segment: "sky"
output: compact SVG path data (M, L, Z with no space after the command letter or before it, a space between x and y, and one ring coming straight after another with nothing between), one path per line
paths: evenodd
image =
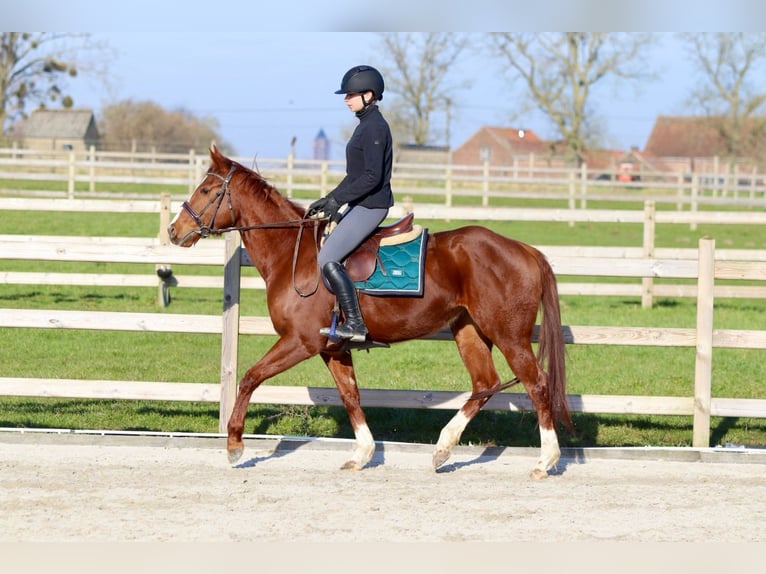
M346 69L361 63L383 66L379 30L469 31L479 34L507 21L503 29L513 31L615 30L659 32L658 41L644 62L657 79L617 87L609 82L598 83L592 104L606 125L607 145L618 149L643 148L657 115L687 114L686 99L694 73L691 62L673 31L746 30L766 20L766 3L750 0L641 1L585 0L538 0L533 4L512 0L440 1L438 11L427 7L433 3L392 0L378 4L338 1L281 4L240 0L198 4L136 0L120 4L75 0L65 4L44 0L30 0L1 8L3 29L86 31L111 49L108 84L82 76L68 85L77 107L91 107L98 114L103 105L126 99L154 101L169 110L183 108L198 116L216 117L222 139L234 146L237 156L268 158L286 157L295 136L297 157L311 158L313 140L321 128L330 139L333 159L342 159L346 137L357 121L335 92ZM449 145L456 148L484 124L530 129L546 139L557 135L543 115L532 113L518 115L523 95L521 83L512 84L497 63L478 51L469 51L451 73L453 81L469 80L471 88L455 92ZM662 18L645 16L661 9ZM380 105L385 114L386 97Z

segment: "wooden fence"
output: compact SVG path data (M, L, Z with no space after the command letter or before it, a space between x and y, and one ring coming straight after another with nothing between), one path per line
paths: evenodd
M240 334L274 335L269 317L240 316L241 266L248 264L247 254L241 247L238 234L228 234L225 241L208 240L189 250L164 245L162 239L6 237L0 238L0 259L96 261L129 263L223 265L224 316L153 313L97 312L54 310L0 309L0 328L83 329L221 334L221 384L171 383L140 381L84 380L0 377L0 394L22 396L201 401L219 402L221 432L231 411L237 383L237 342ZM597 256L547 253L558 275L696 279L697 313L696 328L664 328L596 326L564 326L564 333L567 344L692 347L696 349L693 397L592 395L569 395L568 399L572 412L678 415L693 415L693 446L710 446L710 416L739 417L766 417L766 400L711 397L712 353L714 348L766 349L766 331L715 329L712 321L716 280L766 281L766 267L762 261L717 259L714 239L701 239L695 259L664 259L656 257ZM456 409L463 403L469 393L441 391L404 391L362 389L362 401L365 406ZM264 385L252 396L255 403L318 405L341 405L335 388L292 387ZM533 407L524 393L502 393L492 398L485 408L501 410L528 410ZM441 331L427 338L441 340L450 338L450 334Z
M742 207L766 207L766 176L751 170L743 173L722 168L717 161L713 171L691 173L673 172L642 172L640 181L619 182L616 170L590 169L587 165L573 167L523 156L509 166L440 164L418 164L395 161L391 186L400 197L438 196L445 207L453 206L457 197L478 198L485 208L495 198L564 199L570 209L586 209L590 200L600 200L633 202L651 198L658 202L676 204L679 211L685 207L694 212L701 204L736 205ZM0 179L38 181L46 189L51 182L65 183L64 195L70 199L83 194L92 196L98 192L107 192L119 183L174 185L185 192L191 191L201 179L209 163L209 157L191 152L184 154L97 151L94 147L85 152L61 152L0 148ZM257 170L289 198L296 193L320 196L330 191L343 176L345 164L340 161L300 159L291 154L284 158L257 158ZM252 165L253 158L235 158L245 165Z

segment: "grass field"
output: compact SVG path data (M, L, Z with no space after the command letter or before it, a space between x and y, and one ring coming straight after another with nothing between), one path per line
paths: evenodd
M0 329L1 376L205 382L219 381L220 336L185 334L19 329ZM215 432L218 427L218 404L101 400L36 399L0 397L0 426ZM569 393L692 396L695 349L571 346L568 350ZM0 307L217 314L221 311L220 291L212 289L174 289L172 305L164 311L156 305L156 289L0 285ZM355 356L361 387L437 390L469 390L468 378L452 342L416 341ZM642 445L687 445L691 443L691 417L592 415L575 415L576 435L562 434L562 444L583 446ZM653 309L642 309L638 299L618 297L562 297L562 317L564 324L694 327L696 309L693 299L659 299ZM3 212L4 234L30 234L150 237L157 234L158 216L150 215ZM496 231L537 245L593 245L640 246L642 237L640 224L583 224L515 222L487 222ZM346 437L353 436L343 408L269 405L251 406L246 432ZM713 358L713 396L763 398L766 371L764 351L716 349ZM453 412L371 408L366 410L371 427L377 439L432 442ZM533 413L482 412L464 433L463 442L523 446L540 443ZM686 226L657 226L658 247L695 247L700 236L715 237L720 248L766 249L766 234L753 226L701 226L693 232ZM716 301L715 327L766 330L766 302L759 300L723 299ZM766 445L766 419L717 419L713 421L711 444ZM14 270L154 273L153 266L12 261L0 261L0 271ZM331 379L318 358L313 358L265 384L331 386ZM275 338L255 336L240 339L240 374L260 357ZM242 314L266 315L263 293L247 290L243 297ZM467 223L427 221L422 223L434 231ZM175 268L177 273L213 273L210 268L188 266ZM506 365L497 357L502 377L511 378Z

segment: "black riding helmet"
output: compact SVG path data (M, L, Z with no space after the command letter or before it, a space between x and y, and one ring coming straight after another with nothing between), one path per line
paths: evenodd
M334 92L337 94L342 94L372 91L375 97L378 101L382 100L384 88L384 81L380 72L373 67L365 65L360 65L349 69L343 77L340 89Z

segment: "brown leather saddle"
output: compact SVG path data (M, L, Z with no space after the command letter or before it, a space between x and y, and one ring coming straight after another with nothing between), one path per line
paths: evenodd
M373 274L380 259L378 253L381 243L389 241L397 236L412 233L414 229L414 213L409 213L398 221L386 226L381 226L353 252L347 258L344 263L347 273L352 281L363 281L367 279Z

